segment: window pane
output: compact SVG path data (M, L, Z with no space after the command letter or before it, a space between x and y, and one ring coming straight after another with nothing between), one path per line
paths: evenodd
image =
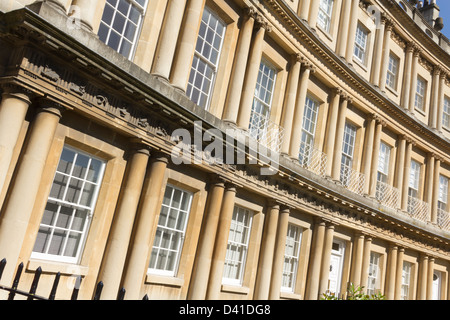
M82 241L88 228L86 228L89 216L92 212L95 205L93 199L96 198L103 173L104 162L93 158L89 155L64 146L55 175L49 197L41 222L40 230L37 236L33 252L42 254L38 258L51 259L59 259L60 262L63 257L73 258L69 262L77 262L78 257L76 255L81 251ZM88 177L91 181L84 180Z

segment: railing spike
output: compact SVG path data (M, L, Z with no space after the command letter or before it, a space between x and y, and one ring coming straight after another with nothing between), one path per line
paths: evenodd
M93 300L99 300L101 295L102 290L104 285L102 281L101 281L97 284L96 289Z
M39 266L36 270L34 277L29 293L32 295L34 295L36 292L37 286L42 272L42 268ZM33 300L33 297L31 296L29 296L27 300Z
M81 279L82 281L80 274L76 279L74 288L72 293L71 300L77 300L78 296L79 289L81 284Z
M15 290L16 290L18 286L20 278L22 273L23 267L23 262L21 262L18 267L16 273L13 283L12 289L14 290L12 291L11 291L8 297L8 300L13 300L15 295L14 289Z
M126 292L125 288L122 287L119 291L118 293L117 300L124 300L124 297Z
M53 285L49 296L49 300L54 300L56 295L56 291L58 286L61 274L62 273L58 272L55 277Z
M149 300L149 299L147 294L145 294L142 300Z
M3 258L0 262L0 279L1 279L3 272L7 262L6 258Z

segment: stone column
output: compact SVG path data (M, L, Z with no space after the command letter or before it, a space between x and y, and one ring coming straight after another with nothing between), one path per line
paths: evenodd
M405 109L409 109L409 101L411 89L411 70L413 54L414 51L416 46L413 42L409 42L407 45L406 49L405 60L403 80L402 91L403 89L401 100L401 106Z
M10 285L22 245L25 238L29 221L41 182L42 175L58 124L61 117L62 106L49 100L40 100L41 108L37 110L37 113L28 132L26 141L16 167L14 178L11 182L9 188L10 192L3 205L0 217L0 257L6 258L7 262L1 281L2 284Z
M399 207L401 207L402 200L402 187L404 179L405 161L406 143L406 139L404 135L402 135L398 137L397 157L396 162L396 168L394 180L394 187L398 189L399 191Z
M364 247L364 242L365 238L363 233L357 232L354 237L354 241L355 245L353 258L351 272L350 282L356 286L360 286L363 257Z
M133 236L129 250L128 257L123 279L123 286L127 291L126 298L134 300L141 298L140 291L149 266L149 258L152 249L154 238L154 229L151 227L156 226L160 208L160 198L164 191L164 179L167 166L169 159L168 155L158 152L152 153L150 160L150 164L144 181L142 193L139 204L138 210L133 229Z
M342 14L340 20L340 24L338 36L337 48L336 53L341 57L345 58L347 46L348 34L348 23L350 20L351 8L351 4L352 0L343 0L342 7Z
M288 154L291 137L293 122L295 106L296 99L299 80L302 56L299 53L294 55L291 60L292 62L291 69L289 75L284 104L283 110L284 110L282 121L282 126L284 129L284 138L282 143L281 152L283 154Z
M73 0L72 5L73 6L78 6L80 10L80 18L82 26L84 26L87 30L91 31L93 30L93 26L98 0Z
M421 254L419 260L418 282L417 300L426 300L427 293L427 289L428 267L428 258L425 254Z
M370 254L371 250L372 238L369 236L365 236L364 243L363 257L362 261L361 276L360 284L365 288L364 291L365 293L367 288L368 275L370 260Z
M428 300L432 300L433 292L433 284L434 266L435 258L433 257L429 257L428 262L428 267L427 282L426 299ZM441 285L442 287L442 282Z
M414 112L415 104L415 98L417 83L417 73L418 61L420 54L421 51L418 49L416 49L413 54L412 64L411 69L411 84L409 102L409 111L413 113Z
M397 262L398 248L396 245L392 244L389 247L388 255L386 283L385 291L386 299L388 300L392 300L394 299L395 291L395 286L397 266Z
M3 188L16 144L25 119L26 114L31 103L30 97L25 91L20 89L19 87L10 86L4 88L4 90L0 106L0 181L0 193Z
M342 90L338 88L333 88L331 91L330 105L328 118L327 123L327 131L325 145L325 152L327 155L328 162L327 160L326 175L331 177L332 171L333 160L335 148L336 136L336 130L338 118L339 110L340 97L342 93Z
M437 219L438 199L439 192L438 191L440 187L440 174L441 162L442 160L440 158L436 157L436 159L434 167L434 177L433 181L434 185L433 189L436 191L432 193L431 204L431 214L430 221L435 224L437 223Z
M310 8L308 22L311 29L316 30L316 27L318 15L319 11L320 1L317 1L313 0L311 1L310 2Z
M347 44L346 57L347 63L352 64L352 60L354 52L354 45L356 33L358 17L357 16L359 8L359 1L352 1L351 12L349 23L348 39Z
M405 249L401 247L398 248L397 260L397 264L395 282L395 292L394 299L396 300L400 300L401 296L402 277L403 271L404 253Z
M244 70L246 70L252 36L252 32L256 15L255 9L251 7L246 9L246 14L244 15L242 25L239 36L239 40L235 54L235 58L229 84L228 92L223 115L223 120L231 123L236 124L237 120L241 96L245 74Z
M226 254L228 239L235 203L236 189L234 185L230 184L226 184L221 208L217 233L215 239L214 248L211 265L211 268L206 298L208 300L216 300L220 298L221 284L222 283L223 271Z
M174 56L175 50L186 3L186 0L170 0L168 3L162 29L159 37L160 41L158 43L155 55L151 74L152 73L164 79L169 80L170 73Z
M106 247L97 281L102 281L104 285L101 297L103 299L116 299L120 286L124 267L130 242L133 226L138 205L141 194L149 156L149 151L147 147L138 145L130 152L130 156L127 162L126 173L121 188L119 197ZM127 292L131 289L126 288Z
M319 288L319 293L318 291L319 296L326 292L328 288L329 275L330 271L330 264L331 254L333 242L334 228L335 228L334 224L327 224L325 232L325 236L324 243L322 259L320 275Z
M442 117L444 102L444 95L446 84L445 86L445 81L448 74L443 70L442 69L440 73L439 84L439 91L437 111L436 122L436 128L440 133L442 130Z
M274 201L271 201L268 206L262 238L260 261L258 265L258 270L255 288L254 299L257 300L267 300L269 297L270 281L272 274L272 268L274 260L274 252L277 235L277 228L280 208L279 204ZM282 251L284 255L284 250L282 250Z
M265 31L270 32L271 29L267 22L263 20L264 18L258 15L256 18L257 30L255 35L253 41L247 65L247 67L240 103L237 121L237 127L246 130L248 129L251 115L251 111L259 69L261 62L262 50L264 42Z
M43 2L45 2L49 3L49 4L63 12L67 14L67 12L71 4L72 0L47 0Z
M281 209L277 229L277 234L276 238L271 279L269 295L269 299L274 300L279 299L280 295L282 276L284 260L285 249L289 218L290 210L286 207Z
M191 283L188 294L188 299L193 300L205 300L206 295L214 246L219 220L219 216L223 198L224 190L224 180L220 177L214 177L211 183L206 207L199 240L195 263L191 278Z
M376 125L373 148L372 159L370 174L370 183L369 194L371 197L375 197L376 193L377 181L377 176L379 160L379 153L381 141L381 134L383 125L383 121L379 120L377 120Z
M185 18L180 33L180 40L176 51L171 75L170 79L173 86L185 93L192 64L192 57L193 57L198 36L198 32L202 17L203 10L205 4L205 0L188 0L185 12Z
M351 99L348 95L344 94L343 98L340 105L338 115L338 119L335 137L335 150L333 155L332 174L332 179L336 181L340 180L341 163L343 140L345 127L347 106L350 100L351 103Z
M371 166L373 154L375 150L373 146L374 144L374 140L376 121L376 114L370 114L367 118L367 125L365 141L364 156L363 169L363 173L366 177L364 187L364 194L369 194L370 186Z
M381 17L379 26L377 26L376 31L376 38L372 68L372 72L371 79L372 84L376 86L380 86L380 77L382 65L383 49L385 42L384 40L385 36L386 14L381 12Z
M383 53L381 65L381 70L379 86L380 90L384 92L386 84L387 70L389 62L391 34L393 26L392 20L391 22L390 19L386 22L385 34L384 38Z
M300 79L299 85L297 93L297 101L296 99L295 109L292 121L292 130L290 140L289 152L289 156L293 158L298 159L302 132L304 111L309 79L310 73L314 72L314 68L311 63L305 62L304 65L305 65L304 69L301 74Z
M308 273L306 290L305 297L306 300L317 300L319 296L319 287L320 273L322 258L323 249L324 245L325 231L326 224L322 219L316 218L313 236L313 241L311 249L311 255Z
M403 179L402 187L401 192L402 193L401 200L401 210L406 211L407 209L408 196L409 180L411 161L411 156L413 143L412 142L407 140L407 143L405 155L405 161Z
M300 9L298 13L299 17L303 20L308 20L310 4L311 4L311 0L305 0L301 1Z
M434 176L435 155L431 153L430 152L427 156L426 165L425 189L424 200L426 202L430 205L430 209L432 208L433 204L432 202L434 190L433 191L434 184L435 174ZM428 217L431 222L431 217L432 216ZM431 209L430 211L430 216L431 214ZM438 191L439 189L435 190Z
M439 98L440 90L440 74L442 70L442 66L436 65L438 66L434 66L433 73L431 96L431 102L429 114L429 125L433 128L437 128L437 114L438 116L440 97Z

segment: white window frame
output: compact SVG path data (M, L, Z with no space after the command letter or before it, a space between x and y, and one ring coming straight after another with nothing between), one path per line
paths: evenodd
M45 252L32 251L31 258L76 264L80 262L85 243L92 219L94 213L99 191L103 178L106 162L102 159L98 158L87 153L67 145L65 145L62 151L54 177L52 184L52 190L57 174L65 178L65 187L61 199L51 196L51 190L46 205L52 204L58 207L50 224L43 223L44 216L41 220L40 227L50 229L50 238L46 244ZM80 234L78 245L75 256L71 257L60 254L57 255L48 253L51 246L55 231ZM93 160L100 162L100 166L97 175L97 181L92 181L87 178L89 171L87 169L83 179L73 175L77 159L80 155L89 158L87 167L89 167ZM86 216L82 230L73 229L73 225L75 214L74 210L70 219L69 227L61 227L58 223L61 211L63 207L67 209L69 208L73 210L77 209L86 211ZM61 160L64 150L75 153L72 159L70 173L65 173L58 170ZM71 180L81 182L78 199L75 203L67 200L68 190L78 190L69 188ZM80 204L85 186L87 184L95 185L92 191L92 197L89 205L84 205ZM61 250L64 254L68 239L67 237L64 242L64 248Z
M415 97L414 105L415 109L417 109L424 112L425 108L426 91L427 85L427 81L420 76L417 76L416 90Z
M341 168L345 166L348 170L352 170L353 162L354 151L355 147L357 130L356 126L347 122L345 124L343 139L342 149L341 164ZM344 179L350 178L341 174L340 180L344 186L348 186L349 181ZM341 169L341 170L341 173L347 171Z
M128 23L132 23L136 25L136 29L134 33L132 41L128 39L131 44L130 50L128 55L123 55L130 60L132 60L134 56L136 49L137 43L141 32L142 26L148 3L148 0L117 0L115 6L112 6L109 2L109 0L107 0L105 4L105 8L100 22L98 33L100 38L105 44L109 45L110 38L113 31L118 34L120 38L118 47L115 51L120 52L125 37L126 39L125 32L126 32ZM125 23L122 31L119 35L118 31L112 28L117 15L125 17ZM113 15L110 24L108 24L103 20L103 16L107 7L113 8ZM128 10L126 18L123 13L119 12L118 8L120 1L126 1L130 5ZM136 9L140 14L138 20L136 24L128 18L132 7ZM107 29L106 39L101 39L100 33L104 25Z
M165 225L161 225L162 220L160 215L156 232L164 232L167 234L173 233L170 237L171 240L174 233L180 234L180 238L177 249L161 247L161 242L165 239L161 236L159 244L157 244L157 238L156 234L151 251L151 256L148 268L148 273L166 276L176 276L178 269L184 243L186 229L189 219L193 196L192 193L181 188L175 186L171 184L166 185L165 195L169 188L172 188L170 197L169 204L165 204L164 201L161 207L161 211L165 208L167 208L167 216ZM172 270L167 270L151 267L153 253L156 253L157 260L161 258L160 252L163 251L163 255L170 251L174 252L176 254ZM167 227L168 218L170 211L178 211L175 221L175 226L177 225L181 210L185 214L184 224L181 229ZM179 207L173 207L173 196L176 191L181 192L179 203ZM182 200L184 196L189 196L185 211L181 209ZM156 260L155 266L159 263ZM166 263L170 260L166 259Z
M281 292L294 292L300 256L300 249L301 245L302 235L303 228L295 224L289 223L286 238L284 259L283 268L282 279Z
M386 86L395 91L397 90L398 82L398 73L399 69L400 59L391 52L389 55L389 59L388 64L386 79Z
M302 165L306 165L309 163L313 148L314 148L314 141L317 124L317 120L319 111L319 107L320 105L318 101L314 99L309 96L307 96L305 101L305 105L302 126L301 140L300 144L299 157L299 161Z
M439 183L438 202L438 208L443 211L447 212L448 206L448 191L449 179L443 175L439 175Z
M372 251L370 254L369 270L368 275L367 289L367 293L369 296L375 294L381 289L380 285L381 267L380 269L381 254Z
M333 12L334 0L320 0L319 9L318 13L317 24L321 29L327 33L330 33L332 17Z
M421 164L415 160L411 160L411 164L409 182L409 196L416 198L418 198L420 183L420 178Z
M247 257L252 225L252 223L254 212L246 208L236 205L235 205L232 218L228 240L222 280L223 284L235 286L242 286L245 272ZM243 216L247 216L246 220L247 226L238 220ZM240 251L234 250L230 250L231 247L237 247L241 249ZM233 267L237 268L236 274L232 275ZM242 238L236 237L240 234L244 237ZM237 253L241 255L238 256L234 255Z
M402 271L402 276L401 291L401 295L400 299L403 300L408 300L410 291L411 279L412 263L405 261L403 262Z
M367 57L369 35L369 31L360 23L358 23L356 31L354 47L354 57L360 62L364 65L366 65Z
M442 118L442 126L445 128L450 130L450 98L445 96L444 99L443 111Z
M220 17L209 8L205 6L203 13L196 44L194 55L186 91L186 95L195 103L207 110L209 109L215 82L226 30L226 24ZM210 25L211 18L215 18L216 26ZM212 34L211 43L206 39L208 34ZM215 62L212 58L212 52L217 52ZM220 35L216 28L220 25L222 30ZM218 45L217 49L214 45ZM203 67L199 68L200 64ZM208 77L208 72L211 75ZM193 95L198 93L198 96Z
M377 181L383 182L384 183L388 183L389 166L390 160L391 147L382 141L381 141L380 145L379 154L378 168Z

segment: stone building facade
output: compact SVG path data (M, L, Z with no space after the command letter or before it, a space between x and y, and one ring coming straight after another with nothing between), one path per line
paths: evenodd
M448 182L450 178L450 42L439 32L442 22L436 1L419 5L407 0L139 0L1 0L0 7L0 83L2 94L0 109L0 257L8 260L0 284L10 286L19 262L24 264L23 284L28 288L39 265L43 271L37 294L49 295L55 273L62 273L57 297L69 299L76 275L82 277L79 299L91 299L98 281L104 282L102 299L115 299L120 288L126 288L125 299L139 299L146 294L151 299L317 299L326 291L343 296L349 283L361 285L368 294L380 292L390 299L450 299L450 211Z

